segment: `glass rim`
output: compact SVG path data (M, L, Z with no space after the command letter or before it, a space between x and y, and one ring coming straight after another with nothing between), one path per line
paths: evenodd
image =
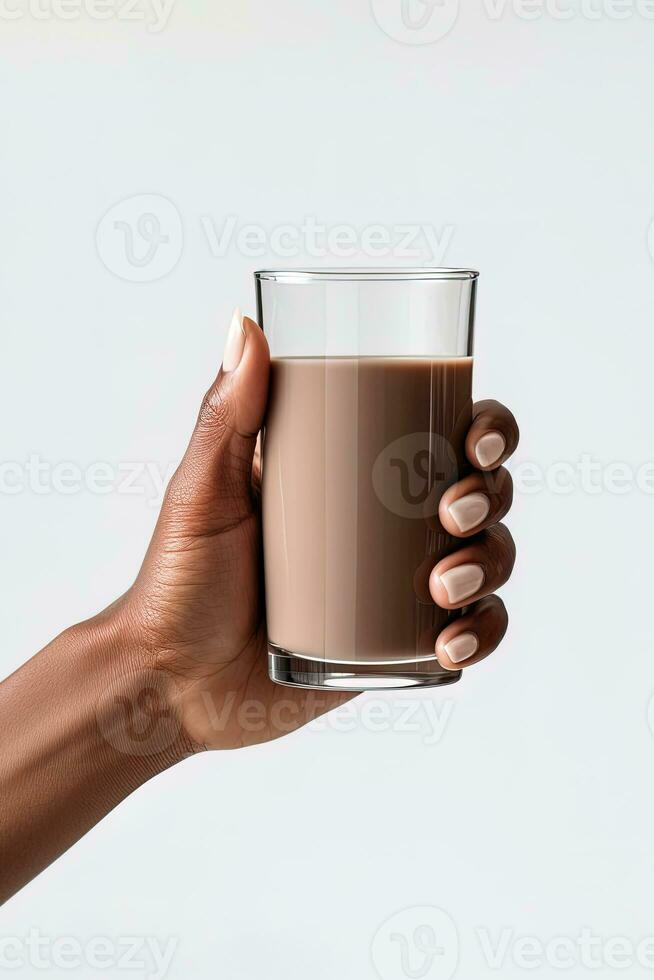
M256 281L264 280L285 282L360 281L380 282L387 281L471 281L479 278L479 271L462 268L431 268L427 267L411 268L364 268L344 268L308 268L270 269L254 271Z

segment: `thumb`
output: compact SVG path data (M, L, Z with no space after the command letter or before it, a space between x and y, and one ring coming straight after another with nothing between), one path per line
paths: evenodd
M227 336L222 366L218 376L205 398L211 417L214 397L221 403L224 398L233 410L233 429L243 437L255 439L262 425L267 401L270 360L268 344L262 330L251 318L241 315L240 310L235 309ZM199 422L203 421L201 410Z
M256 323L236 310L233 315L226 342L222 366L216 379L204 396L194 431L182 462L171 483L171 496L176 497L179 490L183 501L200 523L199 531L206 530L205 523L212 530L241 520L252 511L252 466L258 432L262 425L267 402L270 362L268 344L262 331Z

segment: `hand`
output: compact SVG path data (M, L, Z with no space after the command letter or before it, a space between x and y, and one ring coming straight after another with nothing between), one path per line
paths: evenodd
M153 538L134 587L107 612L121 624L118 631L132 648L135 642L146 670L154 668L170 680L165 698L171 700L186 737L194 748L239 748L286 734L350 699L347 693L316 692L280 687L269 680L263 585L261 526L259 508L260 468L256 445L267 403L269 354L266 338L255 322L234 313L221 370L203 400L189 447L167 490ZM160 682L153 687L161 698Z
M466 541L465 545L445 558L434 568L430 580L430 590L435 602L444 609L464 609L464 615L444 629L437 640L436 654L443 668L459 670L477 663L496 649L506 633L508 618L504 602L493 593L510 579L516 554L513 538L505 525L498 523L509 511L514 496L511 475L501 464L514 452L519 440L518 425L509 410L494 400L478 402L473 409L473 422L467 436L465 446L467 458L477 471L449 488L440 500L439 513L441 523L451 534Z
M190 444L168 489L154 535L136 582L124 596L95 618L65 631L0 685L0 904L75 842L119 802L153 776L202 748L232 748L261 742L289 732L349 699L351 694L278 687L269 680L263 595L256 442L266 408L269 366L267 341L253 320L233 318L221 371L204 399ZM464 616L449 625L436 640L436 656L447 670L473 665L497 646L507 626L505 607L492 593L510 577L515 550L509 532L498 522L511 504L511 479L501 465L518 443L518 429L510 413L494 401L477 404L465 449L475 471L447 490L440 503L440 521L463 545L434 568L429 582L434 601L446 609L464 608Z
M203 401L190 445L168 488L157 526L138 579L128 593L104 614L125 644L137 649L143 665L166 679L167 696L177 711L185 736L195 748L232 748L268 740L292 730L347 701L352 695L280 687L269 680L262 581L262 552L258 494L259 471L255 448L267 401L269 354L265 336L252 320L235 315L230 328L222 368ZM501 600L490 595L510 577L516 551L507 528L496 523L508 511L512 498L511 477L500 465L517 446L518 429L510 412L494 401L479 403L466 442L467 459L479 470L449 489L442 499L439 516L446 529L467 543L436 566L429 582L434 601L447 610L466 606L465 616L443 630L435 650L443 667L454 670L478 662L495 648L506 631L507 615Z

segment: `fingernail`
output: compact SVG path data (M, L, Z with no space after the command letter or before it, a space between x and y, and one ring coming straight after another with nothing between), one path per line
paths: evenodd
M453 604L461 602L478 592L484 581L484 570L480 564L467 564L455 567L441 574L439 578L447 593L449 602Z
M495 431L491 431L482 436L476 444L475 453L478 461L482 467L490 466L496 463L502 456L506 448L506 441L503 435L499 432Z
M460 663L467 660L476 654L479 648L479 641L475 633L467 632L454 637L451 641L444 645L444 649L452 663Z
M484 493L471 493L453 502L447 509L460 531L465 533L483 522L490 511L490 500Z
M242 316L240 311L237 307L234 311L228 334L224 352L223 363L223 372L229 372L234 371L239 365L243 352L245 344L245 332L242 325Z

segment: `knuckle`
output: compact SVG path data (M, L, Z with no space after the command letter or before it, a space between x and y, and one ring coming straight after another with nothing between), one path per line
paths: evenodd
M233 410L231 399L227 397L220 383L214 383L206 393L201 404L198 417L198 428L223 431L229 428L232 422Z
M491 498L494 498L497 512L503 515L509 510L513 502L514 486L512 477L509 471L504 467L500 467L498 470L480 474L484 488Z
M504 583L510 576L514 567L516 556L516 547L511 533L504 524L497 524L487 530L487 548L488 564L494 579Z
M500 504L502 516L504 516L512 507L514 495L514 485L512 477L508 470L504 469L498 493L500 500Z
M497 644L501 643L507 633L509 625L509 616L505 605L500 599L497 608L496 628L497 638L496 640Z
M498 596L494 596L493 599L494 600L490 610L492 617L497 629L503 634L506 630L509 618L506 606L502 599Z
M520 440L521 435L518 423L514 415L510 412L510 418L512 423L513 429L513 438L515 446L517 446Z
M183 467L180 467L174 474L166 490L164 501L165 506L176 510L186 508L192 501L194 497L194 490L192 481L189 479Z
M478 612L480 631L485 633L495 646L500 643L507 631L509 622L509 617L505 604L499 596L492 595L480 602Z

